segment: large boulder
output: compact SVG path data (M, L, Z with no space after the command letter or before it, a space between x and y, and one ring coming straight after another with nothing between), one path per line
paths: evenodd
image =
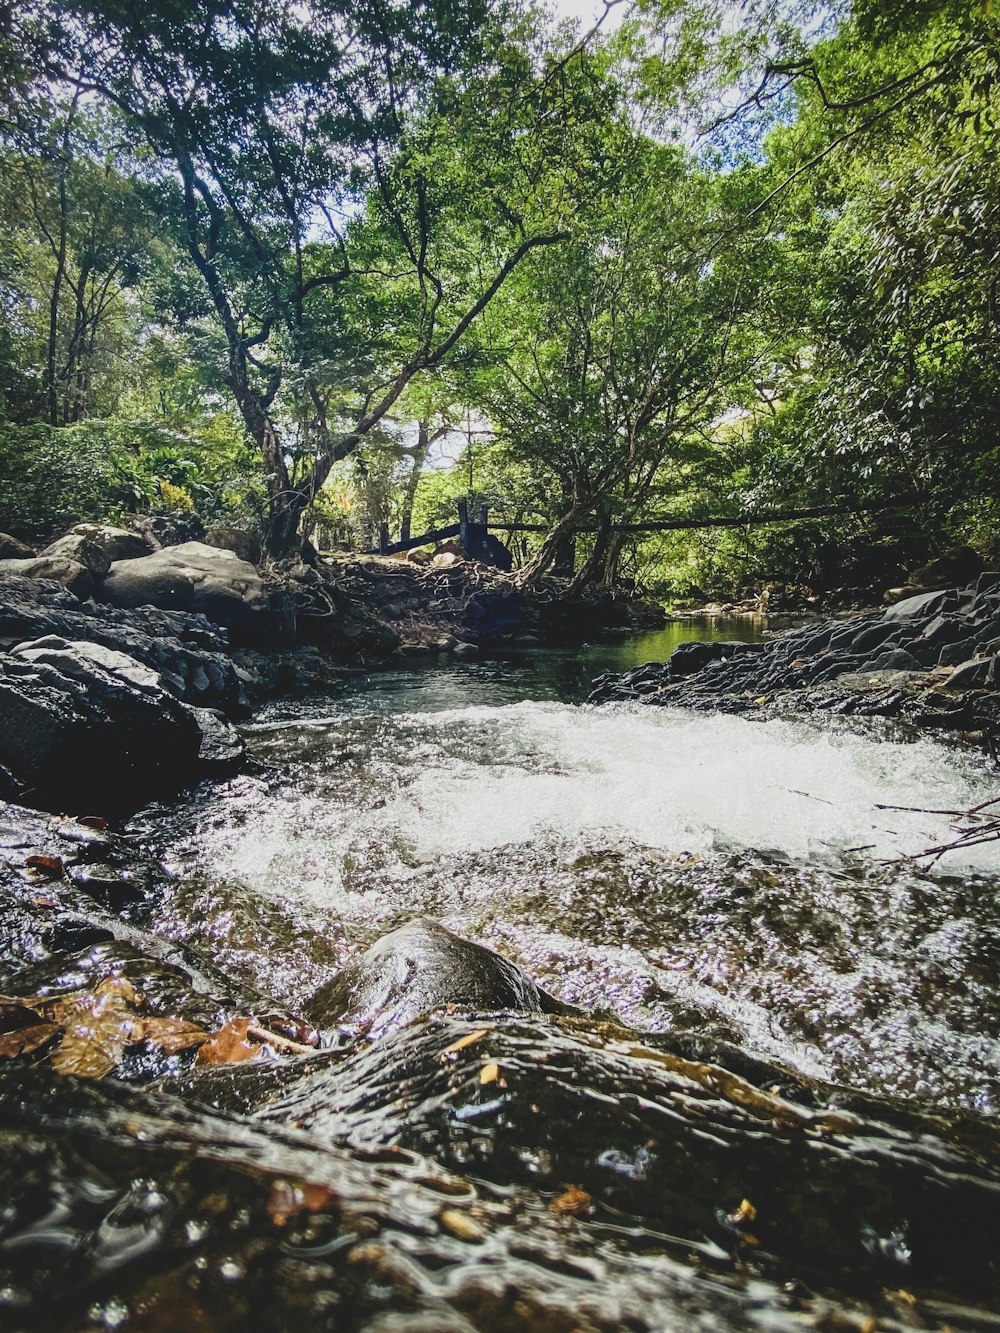
M87 568L95 579L103 578L107 574L112 562L105 549L82 533L74 532L66 535L51 544L40 553L42 557L67 559L75 561Z
M493 951L457 936L433 920L417 918L378 940L365 954L347 966L313 996L307 1008L307 1017L319 1027L338 1028L375 1038L402 1027L424 1013L450 1006L479 1012L510 1011L541 1013L570 1012L567 1007L539 988L521 968Z
M44 808L85 813L112 813L129 810L201 778L224 751L218 727L225 726L215 715L204 733L197 714L169 694L155 671L126 655L96 644L52 636L17 646L0 661L0 763L15 784L11 795ZM231 767L235 753L230 750L225 762Z
M81 601L87 601L94 593L94 581L90 570L76 560L57 555L44 555L27 559L12 559L0 560L0 574L17 575L27 578L48 580L60 584Z
M205 530L204 543L215 548L231 551L242 560L255 565L259 564L263 554L261 538L248 530L225 525L212 525Z
M100 590L101 599L116 606L130 608L148 605L168 609L200 612L213 622L233 628L246 626L269 606L265 588L256 568L230 551L192 541L169 547L142 558L114 562Z
M229 656L227 632L198 615L159 610L152 607L127 610L76 601L64 588L52 582L0 574L0 645L7 646L54 635L67 640L86 640L123 653L153 669L169 692L189 704L237 713L245 711L249 704L241 671Z
M36 553L30 546L9 534L0 532L0 560L17 559L33 559Z
M67 535L82 537L100 548L105 554L109 562L139 558L150 554L156 547L144 537L135 532L108 524L92 523L81 523L74 526Z

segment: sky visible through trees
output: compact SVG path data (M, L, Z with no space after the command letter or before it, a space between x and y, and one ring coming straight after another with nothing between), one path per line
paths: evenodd
M0 527L39 541L73 518L153 510L251 526L280 557L306 532L364 545L381 524L416 531L441 520L469 490L499 517L548 529L518 546L529 577L541 576L574 543L578 578L633 581L675 597L786 581L818 589L856 585L964 542L988 555L997 539L997 284L996 21L989 5L686 3L564 0L546 13L504 0L441 0L411 8L218 0L200 8L33 0L4 19L0 273L0 476L7 497ZM619 541L623 523L799 508L818 501L839 507L841 520Z

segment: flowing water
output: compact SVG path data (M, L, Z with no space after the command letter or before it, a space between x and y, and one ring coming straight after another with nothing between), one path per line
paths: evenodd
M678 640L705 634L702 628L681 625L625 644L397 671L351 680L339 697L271 707L246 730L258 772L201 790L179 806L150 812L136 822L179 875L156 929L210 950L217 963L295 1009L346 960L404 921L421 913L510 956L561 998L650 1032L708 1032L810 1074L936 1106L993 1113L1000 1098L1000 911L997 902L1000 844L988 844L926 864L909 858L948 839L949 817L994 795L995 771L981 755L887 731L884 724L752 720L630 705L594 708L582 703L593 675L666 655Z
M191 947L151 955L105 940L55 962L47 983L60 995L119 964L143 994L181 1004L191 964L211 963L265 997L262 1014L278 1003L300 1013L316 990L379 935L422 913L513 958L580 1015L466 1013L447 1005L370 1044L362 1038L282 1063L196 1063L193 1050L152 1052L125 1081L62 1077L46 1062L7 1061L0 1084L0 1327L23 1333L157 1333L187 1327L225 1333L679 1333L902 1333L915 1328L968 1333L1000 1327L1000 1069L1000 843L932 859L917 854L949 839L949 815L994 797L996 770L980 755L876 724L713 716L640 706L591 707L584 703L592 676L660 657L705 628L686 625L640 640L462 664L443 661L347 681L338 697L271 706L246 729L255 768L139 814L130 829L176 872L138 911L144 925ZM746 635L746 622L712 627L721 638ZM192 991L196 1022L207 997Z

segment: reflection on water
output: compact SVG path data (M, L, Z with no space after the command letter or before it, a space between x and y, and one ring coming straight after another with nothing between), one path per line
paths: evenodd
M887 805L958 811L994 793L984 762L925 741L906 744L879 731L623 707L594 709L577 703L595 673L657 656L702 630L674 626L669 637L466 664L427 665L351 681L340 698L270 710L247 734L262 771L200 792L149 827L182 878L158 925L169 934L209 947L218 962L296 1006L343 962L387 930L419 912L507 953L568 1001L614 1012L639 1028L710 1031L809 1071L866 1086L991 1111L1000 1092L1000 922L997 845L982 847L928 875L904 858L939 840L949 823L946 815L882 809Z
M445 656L411 658L405 667L349 678L336 704L337 713L394 713L403 709L430 711L480 705L494 706L526 700L582 702L589 696L594 678L606 671L624 672L643 663L665 661L681 643L697 639L759 641L766 635L768 622L760 616L676 620L659 630L614 640L580 644L564 648L533 648L511 649L479 659L455 659ZM300 702L283 700L263 710L262 721L314 715L317 705L312 701Z

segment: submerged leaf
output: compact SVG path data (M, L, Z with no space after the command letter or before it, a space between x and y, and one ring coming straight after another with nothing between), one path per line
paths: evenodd
M200 1047L195 1063L199 1065L206 1065L246 1061L254 1059L261 1055L264 1048L262 1044L251 1039L247 1031L255 1021L249 1017L241 1017L232 1020L210 1038Z
M571 1186L549 1204L550 1210L558 1215L573 1216L582 1216L588 1214L592 1209L592 1200L590 1195L579 1187Z
M25 867L39 877L53 879L64 878L66 873L65 866L60 857L41 855L29 855L25 861Z
M126 1046L135 1040L140 1021L112 997L89 995L63 1008L60 1016L65 1025L63 1039L52 1055L52 1063L58 1073L90 1078L102 1078L119 1063Z
M193 1046L206 1042L210 1039L210 1034L199 1026L185 1020L167 1017L151 1017L142 1019L140 1039L145 1041L158 1048L166 1055L174 1055Z
M120 976L111 976L100 982L94 992L74 999L60 1001L54 1007L54 1017L66 1027L63 1039L52 1055L52 1064L59 1073L99 1079L110 1072L119 1062L126 1046L140 1040L143 1022L130 1007L138 1001L136 991L128 979Z
M0 1057L11 1058L38 1050L62 1031L57 1024L42 1022L0 1034Z

